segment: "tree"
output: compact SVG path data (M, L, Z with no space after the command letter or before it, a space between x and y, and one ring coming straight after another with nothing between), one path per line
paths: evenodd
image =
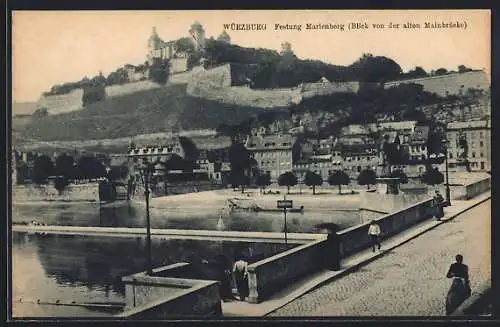
M100 84L96 83L89 83L88 85L83 88L82 103L84 107L85 107L93 103L101 101L105 99L106 97L105 84L103 83Z
M317 186L321 186L323 183L322 177L318 174L314 172L310 171L307 171L304 178L304 183L308 186L312 186L313 188L313 195L315 195L315 187Z
M57 190L59 195L61 195L65 188L69 185L69 181L67 177L65 176L57 176L54 182L54 186L56 190Z
M48 116L48 109L43 107L38 109L32 114L35 117L39 118L40 117L44 117Z
M278 179L278 185L287 187L287 192L289 195L290 191L290 187L297 185L297 178L293 172L286 172L282 174L281 174Z
M261 192L268 186L271 184L271 179L269 174L259 174L257 178L256 184L261 188Z
M29 174L29 169L27 165L24 161L21 160L19 163L17 163L14 169L16 169L16 184L20 185L25 183L25 180L28 178Z
M447 69L443 68L440 68L438 69L433 73L438 76L440 75L444 75L448 73Z
M251 167L250 153L243 144L235 140L234 139L231 145L228 150L229 159L231 168L231 174L230 176L233 187L238 185L241 186L242 194L244 191L244 186L249 184L249 179L247 173Z
M201 64L201 59L203 56L201 52L193 52L188 55L187 62L187 69L190 70L194 67L195 67Z
M350 176L349 178L348 174L341 170L335 170L328 178L328 183L333 186L333 185L337 185L339 189L339 194L341 194L341 186L344 185L349 185L350 181Z
M399 183L404 184L408 183L408 178L406 174L402 171L398 169L396 169L391 172L389 176L391 178L397 178L399 179Z
M129 82L128 74L126 70L124 68L120 68L113 72L112 72L107 76L106 81L106 85L120 85L125 84Z
M466 166L466 170L469 172L471 171L469 159L468 161L468 150L469 148L467 139L465 134L461 134L459 137L458 146L462 149L462 153L460 153L458 159Z
M250 184L250 179L249 177L245 175L244 171L233 171L233 169L230 173L229 179L230 183L234 189L238 187L242 188L241 189L241 193L243 194L246 186Z
M180 52L191 53L195 51L195 44L192 38L186 37L181 37L174 42L174 48L176 52Z
M419 77L423 77L427 76L427 73L422 67L418 66L414 69L409 71L407 75L408 75L408 77L416 78Z
M429 185L436 185L440 184L444 182L444 178L443 173L439 172L437 168L431 168L427 170L426 170L422 176L421 177L421 181L426 184Z
M380 82L397 79L401 75L402 71L401 67L393 60L389 58L382 56L374 56L371 54L363 54L363 56L355 62L348 67L354 70L354 74L358 77L360 81L367 82Z
M77 164L79 176L80 178L89 179L93 179L102 177L106 176L106 170L103 164L94 156L87 155L83 156L79 159Z
M199 154L199 152L196 145L193 141L193 140L189 138L184 136L179 136L179 141L183 149L185 156L186 160L195 162L198 158Z
M467 67L464 65L459 65L458 68L458 72L461 73L472 71L472 69Z
M167 83L169 75L169 62L168 60L164 60L162 61L157 61L152 64L150 68L150 79L154 82L163 85Z
M367 185L367 189L369 190L370 189L370 185L375 185L376 183L376 177L377 179L376 172L373 170L368 168L364 170L358 175L357 180L359 185Z
M33 182L36 184L45 184L47 181L48 177L52 175L54 169L54 165L50 157L46 155L40 155L35 161L33 171Z
M74 162L74 161L73 157L68 155L65 153L63 153L56 158L55 163L55 174L59 176L63 176L69 179L73 176Z

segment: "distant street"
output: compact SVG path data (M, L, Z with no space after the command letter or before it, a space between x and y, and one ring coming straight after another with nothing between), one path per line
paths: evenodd
M397 248L359 270L340 279L334 281L290 303L269 316L399 316L404 315L427 316L444 316L445 297L451 282L445 275L456 254L460 252L464 257L464 262L469 266L472 292L482 284L491 280L491 199L454 219Z

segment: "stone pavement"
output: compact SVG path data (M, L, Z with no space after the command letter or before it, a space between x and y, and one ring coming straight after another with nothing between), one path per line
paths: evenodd
M473 295L480 291L484 284L491 283L491 199L459 215L454 219L441 224L432 230L392 250L386 252L383 257L338 280L329 283L299 298L270 314L270 316L445 316L445 298L452 281L444 277L457 252L463 254L465 262L469 267Z
M269 299L258 304L237 301L222 303L223 315L227 317L236 316L263 316L273 313L269 316L295 316L318 315L316 309L321 310L320 303L333 302L335 294L349 293L353 287L348 283L344 283L344 279L349 278L351 272L379 257L387 255L390 261L390 255L396 252L391 250L439 226L456 217L469 208L485 201L491 198L491 193L487 192L473 199L466 201L452 201L452 206L445 208L445 216L441 221L429 220L416 225L401 233L383 241L382 246L382 251L374 253L369 249L347 258L342 261L343 271L320 271L295 283L275 294ZM354 283L356 285L355 289L362 289L369 285L364 278ZM422 244L423 248L428 248L429 244L419 238L411 244ZM335 284L337 288L332 294L327 290ZM342 279L319 288L321 286L335 279L343 277ZM447 257L442 263L448 265L451 258ZM489 255L490 251L486 251L487 262L491 261ZM337 313L326 312L322 315L336 315ZM360 308L359 313L352 313L358 316L364 312ZM438 278L442 280L442 272L438 273ZM434 239L432 244L440 244ZM308 294L312 289L318 289ZM486 205L489 213L490 206ZM426 262L422 262L423 268ZM488 224L488 234L490 229Z

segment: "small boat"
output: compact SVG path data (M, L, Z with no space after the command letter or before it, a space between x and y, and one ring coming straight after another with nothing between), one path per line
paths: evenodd
M251 210L255 212L283 212L283 209L275 208L263 208L256 206L254 207L252 207ZM287 212L298 213L303 213L304 211L304 206L300 206L299 208L291 208L287 209Z

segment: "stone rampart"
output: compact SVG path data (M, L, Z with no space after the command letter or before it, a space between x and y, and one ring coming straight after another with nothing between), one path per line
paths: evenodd
M423 85L425 91L437 94L444 97L448 94L453 95L457 95L461 92L467 92L467 88L473 88L487 90L490 88L490 82L487 75L484 71L471 71L473 72L455 73L443 75L396 81L388 82L384 84L384 88L388 88L407 83L413 83Z

